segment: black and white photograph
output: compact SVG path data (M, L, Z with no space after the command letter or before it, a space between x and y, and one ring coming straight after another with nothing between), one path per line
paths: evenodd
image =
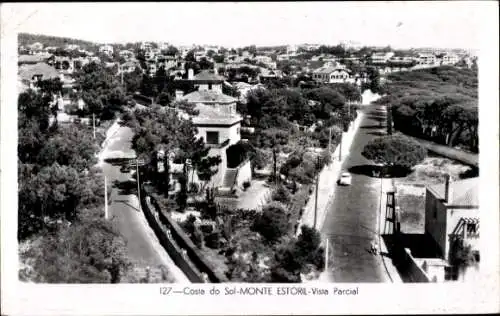
M52 285L150 285L157 297L208 295L212 285L221 284L219 296L231 301L231 295L251 296L258 303L258 296L286 296L300 305L300 298L349 299L349 304L362 305L363 284L402 288L427 284L420 292L444 286L479 286L480 280L498 280L498 65L482 59L488 37L498 60L498 20L492 21L490 34L484 34L482 12L499 10L495 2L361 2L35 3L2 4L2 72L16 71L2 76L2 116L2 139L14 143L2 152L2 176L2 217L9 212L9 236L2 234L2 254L6 239L14 243L14 271L8 272L17 284L32 286ZM490 290L491 299L498 304L498 285ZM483 231L487 225L495 225L493 238ZM480 95L489 83L493 90Z

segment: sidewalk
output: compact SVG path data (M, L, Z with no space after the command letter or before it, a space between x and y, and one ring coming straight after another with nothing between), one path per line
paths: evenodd
M394 187L394 180L390 178L383 178L381 187L381 198L378 217L378 221L379 225L378 234L379 254L389 254L384 240L381 235L384 234L385 214L385 209L387 198L386 192L391 188ZM385 269L392 283L403 283L400 275L390 258L384 255L380 255L382 261Z
M121 126L119 124L119 118L113 122L113 123L106 132L106 138L101 145L101 149L99 153L97 154L98 158L98 162L97 165L101 167L103 166L104 160L109 152L108 148L115 135L120 129Z
M341 156L342 160L339 161L339 154L340 146L337 146L332 156L332 162L323 168L319 175L318 188L317 217L316 225L317 230L321 230L328 208L329 204L332 199L334 191L331 187L334 187L340 174L343 161L343 158L349 155L350 148L355 135L359 127L362 118L365 113L358 111L358 115L355 121L351 125L349 131L343 133L342 138L342 148ZM306 206L303 214L299 222L299 228L296 235L300 234L302 225L306 225L312 227L314 226L315 192L314 190Z

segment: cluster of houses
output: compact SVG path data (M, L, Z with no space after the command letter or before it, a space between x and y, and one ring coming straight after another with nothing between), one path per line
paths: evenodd
M261 51L257 54L244 51L239 54L232 54L215 46L197 47L179 47L175 56L163 54L169 46L166 42L155 45L145 42L140 45L147 67L142 69L134 51L123 49L117 53L124 61L118 66L118 74L134 71L138 68L146 74L154 76L158 68L162 67L179 82L194 86L195 91L175 90L175 101L183 101L194 105L199 115L191 116L179 110L180 115L188 116L197 128L198 134L210 148L209 155L217 155L221 157L221 164L217 167L217 172L206 185L216 188L220 194L229 194L246 182L251 180L252 175L250 161L244 158L236 163L228 161L228 148L246 140L241 138L241 123L244 119L236 110L236 102L244 102L248 93L253 90L264 88L261 82L271 78L280 78L285 75L277 68L276 61L292 59L298 55L298 46L288 46L285 54L272 58L273 50ZM448 180L444 186L438 185L428 187L426 197L425 230L440 250L439 257L414 258L428 277L436 282L456 278L456 272L449 264L452 237L459 236L469 245L473 246L473 253L479 261L478 245L479 229L479 220L477 190L477 178L450 183ZM72 74L86 64L93 61L100 62L99 57L89 52L86 56L72 57L55 56L51 52L57 49L46 47L39 43L35 43L26 47L21 47L18 59L18 72L19 92L29 89L36 89L36 81L57 78L63 82L63 89L71 90L73 82ZM378 68L381 73L393 71L407 71L421 67L431 67L439 65L454 65L464 58L452 53L422 53L415 56L395 56L393 52L375 53L370 56L370 63ZM311 57L306 69L313 80L324 83L350 83L359 85L368 81L366 74L356 73L340 62L333 56L323 55ZM245 66L259 70L258 82L228 82L219 69L226 71ZM204 70L196 74L190 69L185 70L185 56L194 49L195 60L207 59L215 64L212 70ZM112 45L103 45L98 48L99 53L110 56L117 55ZM239 99L223 93L224 84L236 88L240 93ZM70 101L69 95L58 96L57 101L61 112ZM224 54L224 63L218 63L213 59L213 54ZM345 57L354 64L361 62L358 57ZM74 51L80 48L76 45L67 45L64 49ZM202 184L194 172L190 182ZM302 49L311 50L318 48L313 45L309 45ZM175 172L172 172L172 183L176 181ZM78 106L83 107L83 101L79 100ZM172 160L172 169L176 169ZM313 64L319 66L309 68Z

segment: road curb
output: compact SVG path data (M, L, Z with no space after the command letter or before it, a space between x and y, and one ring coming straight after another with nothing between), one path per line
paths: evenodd
M379 254L385 253L387 254L389 253L385 242L383 238L381 233L383 230L384 223L383 208L385 204L386 198L384 187L384 180L389 180L393 186L394 182L393 179L381 179L381 184L379 212L378 234ZM393 260L383 255L380 255L383 264L387 274L392 284L393 283L403 283L401 276L392 262Z
M362 119L364 115L362 111L357 111L358 114L356 118L353 122L349 131L344 133L342 146L341 161L337 160L339 153L339 146L337 146L332 154L332 159L329 165L325 166L319 175L321 184L319 190L323 190L328 189L328 196L325 203L324 201L324 196L318 195L318 201L323 201L324 203L318 203L317 224L317 230L321 230L325 220L327 212L333 200L334 195L331 187L335 185L340 174L345 157L349 156L350 149L356 133L359 128ZM309 201L306 205L304 213L300 219L298 228L296 233L297 237L300 233L302 224L303 225L313 226L314 210L315 188L310 196ZM322 181L324 177L328 177L326 181Z

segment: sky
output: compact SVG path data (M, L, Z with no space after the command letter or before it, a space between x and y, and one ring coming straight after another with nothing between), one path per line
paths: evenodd
M190 3L186 2L172 3L45 3L7 4L3 6L3 24L7 23L9 30L82 39L103 43L118 43L142 41L164 41L176 45L205 44L238 47L254 44L258 46L307 43L335 45L342 41L349 41L364 45L383 46L390 45L394 48L427 47L476 49L479 45L478 35L482 9L481 2L288 2L250 2Z

